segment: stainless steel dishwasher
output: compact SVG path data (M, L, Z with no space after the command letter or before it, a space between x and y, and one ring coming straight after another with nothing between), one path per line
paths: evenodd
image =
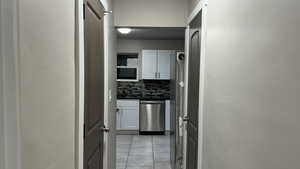
M165 101L158 100L160 101L154 100L156 101L141 100L140 103L140 116L139 120L140 128L140 134L164 134L165 130Z

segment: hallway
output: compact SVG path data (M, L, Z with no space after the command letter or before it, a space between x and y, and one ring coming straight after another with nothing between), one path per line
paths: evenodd
M300 169L300 32L300 0L253 0L249 1L229 0L224 1L196 0L71 0L67 1L55 0L50 1L32 0L0 0L0 169ZM171 136L137 135L145 132L154 133L160 132L170 133Z
M169 136L153 136L121 135L117 135L117 169L170 169L170 141Z

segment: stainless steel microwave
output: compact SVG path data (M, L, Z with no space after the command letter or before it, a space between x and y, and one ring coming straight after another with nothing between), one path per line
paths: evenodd
M138 68L136 67L119 66L118 66L117 69L117 81L138 81Z

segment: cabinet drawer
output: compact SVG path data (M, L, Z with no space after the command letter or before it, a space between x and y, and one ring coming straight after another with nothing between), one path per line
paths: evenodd
M117 100L117 106L120 107L137 107L138 109L139 105L139 100Z

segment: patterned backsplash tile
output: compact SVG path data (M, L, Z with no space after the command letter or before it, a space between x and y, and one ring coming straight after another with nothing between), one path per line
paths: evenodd
M170 81L168 80L141 80L143 81L135 82L118 82L118 99L143 99L148 100L159 99L163 100L171 98L170 97Z

